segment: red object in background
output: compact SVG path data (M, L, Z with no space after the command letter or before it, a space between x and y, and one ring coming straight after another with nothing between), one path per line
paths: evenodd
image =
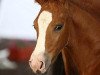
M28 61L34 49L34 44L30 45L23 46L23 47L15 45L17 44L12 44L9 48L10 50L10 54L9 59L13 61L19 62L23 62Z

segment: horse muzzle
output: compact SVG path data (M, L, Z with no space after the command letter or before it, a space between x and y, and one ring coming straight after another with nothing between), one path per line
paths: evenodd
M43 53L38 54L36 55L37 54L32 54L30 60L29 59L29 64L34 73L41 74L42 72L42 74L46 72L49 67L51 63L51 59L50 58L47 54Z

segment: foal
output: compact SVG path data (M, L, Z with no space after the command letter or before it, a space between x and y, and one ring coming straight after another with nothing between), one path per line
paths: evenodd
M100 75L100 10L98 10L100 7L100 1L94 0L90 1L92 0L36 0L41 6L42 7L40 12L38 16L34 22L35 26L34 26L37 32L38 37L37 44L34 51L31 56L30 61L30 66L35 73L39 71L42 73L45 73L51 64L52 64L59 54L61 52L63 56L63 60L64 62L66 75Z

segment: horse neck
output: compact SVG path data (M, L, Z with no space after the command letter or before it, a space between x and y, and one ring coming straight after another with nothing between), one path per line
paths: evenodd
M62 56L64 64L65 68L64 66L65 70L65 74L68 75L79 75L78 72L77 66L75 65L70 55L67 50L69 49L66 47L64 49L63 47L61 54L62 52Z
M83 10L80 8L74 5L70 5L70 11L71 15L70 15L72 19L72 24L69 26L70 28L69 27L70 31L70 38L68 48L70 50L67 50L70 54L73 60L77 66L81 74L82 73L83 73L87 71L87 72L89 71L91 66L93 66L93 65L96 67L97 66L96 64L95 66L94 63L98 63L97 61L99 60L99 64L100 62L99 57L100 59L100 53L99 55L100 51L100 27L99 23L100 24L99 20L95 19L92 15L93 14L90 14L84 10ZM100 65L99 66L100 68Z

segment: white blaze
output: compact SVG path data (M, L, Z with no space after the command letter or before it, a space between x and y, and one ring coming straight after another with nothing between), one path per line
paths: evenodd
M43 11L40 15L38 19L38 24L39 30L39 34L36 47L35 48L34 54L41 54L42 51L44 54L45 50L45 43L46 31L49 25L52 20L52 13L51 13L47 11Z

